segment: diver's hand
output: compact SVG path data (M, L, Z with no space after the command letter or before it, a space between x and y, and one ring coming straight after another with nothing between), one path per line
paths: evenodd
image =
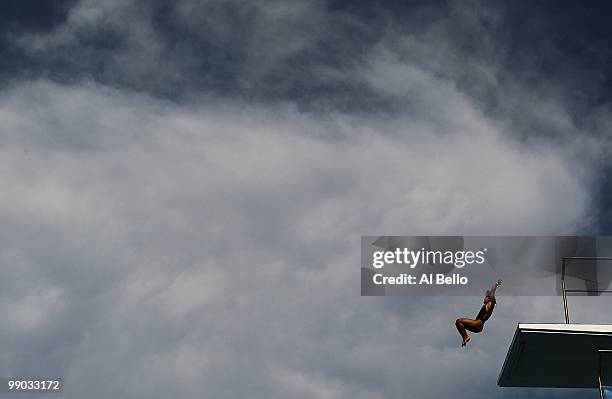
M496 283L497 286L501 286L502 285L502 281L503 280L499 279L498 280Z

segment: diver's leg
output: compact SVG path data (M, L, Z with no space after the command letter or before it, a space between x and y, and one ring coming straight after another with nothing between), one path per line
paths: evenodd
M458 331L462 338L462 342L461 346L465 346L465 345L469 340L470 339L466 331L465 325L464 323L465 321L469 321L469 319L461 318L460 318L456 320L455 324Z
M467 333L467 331L478 333L482 331L483 325L482 320L477 320L464 318L456 319L456 327L463 339L461 346L465 346L471 339Z
M463 321L463 324L466 330L467 330L474 333L480 333L483 329L483 321L479 320L468 319Z

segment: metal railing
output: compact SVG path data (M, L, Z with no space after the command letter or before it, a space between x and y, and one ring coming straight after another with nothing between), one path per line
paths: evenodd
M612 350L608 349L601 349L599 350L598 351L598 377L599 393L600 399L605 399L604 394L604 383L606 382L602 382L602 355L608 355L612 354Z
M566 324L570 324L567 297L567 293L586 293L590 292L605 293L612 293L612 290L583 290L573 289L567 290L565 284L565 275L567 260L598 261L600 260L605 261L612 261L612 257L583 256L575 256L573 257L563 257L562 262L562 275L561 279L565 318Z

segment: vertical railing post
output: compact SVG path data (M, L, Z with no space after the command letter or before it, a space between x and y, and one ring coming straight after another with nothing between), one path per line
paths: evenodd
M600 399L604 399L604 393L601 376L602 370L601 364L602 362L602 352L600 351L598 351L599 356L598 363L598 379L599 387Z
M566 324L570 324L569 318L568 305L567 301L567 297L565 283L566 258L564 257L562 261L562 276L561 280L562 286L562 290L564 309L565 318Z

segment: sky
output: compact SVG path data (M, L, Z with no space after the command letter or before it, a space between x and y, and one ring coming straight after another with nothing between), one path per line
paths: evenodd
M417 398L585 397L585 391L501 389L495 384L517 321L563 322L562 301L556 297L504 297L500 288L495 315L463 351L453 320L477 313L482 297L421 297L377 298L360 296L360 237L364 235L612 234L611 93L610 7L603 2L580 5L571 1L491 2L344 1L134 0L8 1L0 4L0 182L4 188L0 200L0 345L0 376L63 376L65 398ZM610 322L607 298L572 298L577 321Z

